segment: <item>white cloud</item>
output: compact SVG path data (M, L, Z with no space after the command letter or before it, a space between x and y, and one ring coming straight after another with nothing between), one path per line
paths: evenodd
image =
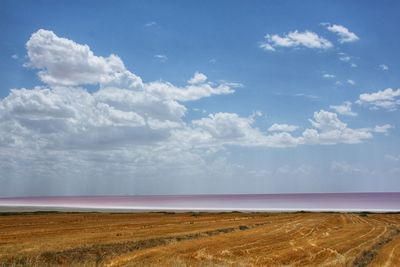
M342 105L332 105L329 107L339 114L343 115L352 116L357 116L357 113L353 112L351 108L352 103L348 101L344 101Z
M380 133L387 134L389 130L394 128L395 127L389 124L385 124L385 125L378 126L380 125L375 126L374 131L375 132Z
M18 54L13 54L11 57L11 58L16 60L20 58L19 57Z
M95 56L87 45L82 45L70 40L56 36L53 32L45 30L39 30L33 34L27 43L28 54L30 62L26 65L39 69L39 76L41 80L51 86L77 86L87 84L100 84L101 88L113 88L134 89L151 95L149 97L154 97L172 100L194 100L216 94L229 94L234 92L233 88L238 86L231 83L225 82L215 86L210 82L206 83L204 81L198 84L190 84L182 89L167 82L157 81L159 82L143 83L141 78L126 69L121 59L117 55L112 55L106 58ZM166 58L164 55L155 55L162 60ZM205 74L196 74L201 78L205 78Z
M154 58L160 61L161 62L166 62L168 59L169 58L165 55L161 54L158 54L154 55Z
M192 133L198 136L197 140L203 140L199 143L218 144L220 145L227 144L247 146L285 147L297 146L307 144L336 144L340 143L355 144L372 138L376 129L367 128L353 129L348 127L347 124L339 120L336 113L320 110L319 112L315 112L313 120L310 120L312 127L305 130L300 137L293 136L288 132L294 130L296 126L284 125L275 124L270 131L278 131L278 133L270 134L264 134L258 129L253 127L254 119L252 116L248 117L241 117L234 113L218 113L209 115L209 117L193 121L193 125L197 127L197 131L192 129ZM179 136L180 140L188 139L187 134L186 137Z
M255 118L254 114L248 117L241 117L235 113L221 113L211 114L207 117L192 121L194 128L192 129L186 129L176 131L176 140L189 140L191 135L195 137L196 145L220 146L225 145L253 146L270 147L287 147L296 146L302 143L302 137L297 138L286 132L275 133L270 135L266 135L256 128L253 125Z
M296 130L298 126L283 124L273 124L268 131L278 133L266 134L253 126L254 121L261 113L257 112L248 117L241 117L237 114L219 112L186 124L183 119L188 109L180 102L196 100L214 95L231 94L239 84L224 82L218 84L208 81L207 76L197 71L185 87L178 87L164 81L145 83L139 77L125 69L123 62L116 55L105 58L94 55L87 45L78 44L70 40L56 36L53 32L41 30L33 34L27 44L31 67L38 68L40 77L49 87L39 87L32 90L16 89L1 101L0 110L2 128L16 135L2 133L2 144L14 145L26 143L52 147L56 146L77 145L75 140L84 140L83 136L90 137L91 142L85 142L81 147L95 147L101 144L115 145L115 143L134 144L178 143L187 140L186 146L220 146L226 144L274 147L295 146L305 144L357 143L372 137L370 129L352 129L338 119L336 114L322 110L314 114L314 119L310 120L313 127L305 130L301 136L295 137L288 133ZM73 86L98 82L100 89L91 93L81 88L67 88L68 83ZM350 106L346 103L341 109L335 106L337 111L343 114L351 112ZM300 36L291 34L289 39L293 41ZM382 128L375 128L376 132L383 132ZM124 77L118 76L121 72Z
M355 85L355 81L351 79L349 79L348 78L347 83L351 85Z
M274 123L268 130L268 131L273 132L292 132L299 128L297 127L299 126L284 124L278 124Z
M145 91L138 91L116 88L105 88L92 93L95 100L114 107L121 110L134 110L140 113L153 118L178 121L184 116L187 110L185 106L173 99L166 99L153 94L151 94Z
M91 149L102 147L116 148L123 144L144 144L164 140L168 137L168 131L164 129L152 129L151 122L155 119L148 116L147 111L139 108L122 108L97 99L95 94L89 93L82 89L64 88L53 89L43 88L37 88L30 90L24 89L12 90L10 94L0 102L0 123L2 130L0 134L0 143L7 146L34 147L44 149L48 148L65 149L69 147L75 147ZM180 120L175 117L175 124L181 124ZM166 119L160 120L164 123L170 122ZM13 134L7 133L10 129Z
M308 120L312 123L313 128L306 129L303 133L305 143L314 144L330 144L345 143L352 144L361 143L363 140L370 139L373 137L371 129L367 128L353 129L348 127L347 124L339 120L336 113L329 112L324 110L320 110L319 112L314 112L314 120Z
M254 129L251 126L253 120L250 118L246 118L240 117L234 113L224 113L220 112L215 114L210 114L209 117L198 120L192 121L193 125L197 126L203 129L208 131L214 137L218 139L233 139L242 138L253 134Z
M38 75L43 82L52 86L73 86L89 84L118 84L124 82L124 86L131 88L142 87L142 82L140 78L126 70L122 60L117 56L112 54L107 57L95 56L87 45L82 45L68 39L58 37L51 31L41 29L32 34L26 45L29 61L26 65L33 68L39 69Z
M146 91L160 98L165 99L169 99L181 101L190 101L197 100L201 98L208 97L212 95L219 95L230 94L234 93L234 88L241 86L238 84L234 84L225 82L215 86L214 83L198 80L196 84L190 84L182 88L174 86L170 83L166 82L155 82L147 83L145 86Z
M30 67L39 68L39 76L48 86L31 89L14 89L0 103L0 123L4 132L0 132L0 142L9 145L28 144L46 147L66 146L97 147L100 143L104 146L115 146L115 143L144 144L165 141L170 137L170 130L186 126L182 120L187 110L179 101L195 100L213 95L234 93L233 88L240 85L227 82L215 83L209 82L204 74L197 72L187 85L181 88L162 81L143 83L141 78L125 69L123 62L115 55L105 58L94 55L88 46L79 44L67 39L58 37L52 31L40 30L32 34L27 44ZM90 93L76 86L99 83L99 90ZM15 132L11 136L8 132Z
M202 73L198 72L195 72L194 76L189 80L188 81L189 84L198 84L205 83L207 79L207 76Z
M391 88L386 88L388 89L378 91L373 93L365 93L360 95L358 101L357 99L356 103L370 107L372 109L385 109L391 111L397 110L397 108L400 104L400 89L395 90Z
M332 79L336 77L335 75L331 74L323 74L323 78Z
M333 47L332 43L317 34L313 32L309 31L300 32L296 30L282 36L275 34L267 34L264 41L260 44L260 48L270 51L275 51L277 47L300 47L302 46L307 48L318 49L327 49Z
M339 42L342 43L354 42L360 39L359 38L355 33L354 33L350 31L345 27L341 25L334 24L332 25L328 24L327 27L328 30L338 35L339 37Z
M386 71L390 69L389 68L386 64L383 64L379 65L379 67L382 71Z

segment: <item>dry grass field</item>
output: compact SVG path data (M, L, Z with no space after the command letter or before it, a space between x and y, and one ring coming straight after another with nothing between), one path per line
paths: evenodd
M231 213L71 213L1 214L0 219L0 266L52 266L56 265L71 266L400 266L400 214L312 213Z

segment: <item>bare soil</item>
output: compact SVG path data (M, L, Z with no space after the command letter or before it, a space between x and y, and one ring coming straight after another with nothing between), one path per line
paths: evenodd
M0 214L0 266L232 266L400 266L400 214L334 213L192 213L59 213L44 212L40 213L26 213Z

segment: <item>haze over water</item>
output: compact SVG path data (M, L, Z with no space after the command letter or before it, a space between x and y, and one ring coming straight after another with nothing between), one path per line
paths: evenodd
M29 208L29 210L39 210L48 209L63 210L67 209L76 210L82 209L101 210L130 210L134 211L145 210L200 211L301 211L299 210L311 211L400 211L400 193L312 193L308 194L253 194L231 195L180 195L158 196L78 196L39 197L0 198L0 210L15 208L17 210L24 208Z

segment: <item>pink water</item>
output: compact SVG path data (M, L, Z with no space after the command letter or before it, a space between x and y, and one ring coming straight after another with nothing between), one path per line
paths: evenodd
M74 210L89 209L96 210L130 210L134 211L143 210L203 211L296 211L300 210L311 211L400 211L400 192L393 192L391 193L321 193L299 194L263 194L229 195L180 195L158 196L84 196L34 197L0 198L0 210L7 208L29 208L32 210L52 209L61 210L69 209Z

